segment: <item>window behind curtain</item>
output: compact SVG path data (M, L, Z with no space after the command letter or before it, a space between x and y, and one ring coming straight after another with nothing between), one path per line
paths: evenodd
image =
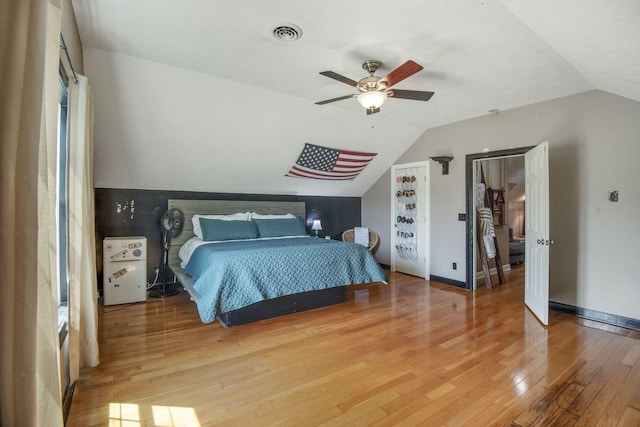
M59 275L58 278L58 286L59 306L66 307L68 300L68 282L67 239L68 235L67 230L67 163L68 159L67 148L68 104L68 80L65 74L62 70L59 77L59 122L58 145L57 174L57 207L56 211L57 225L58 245L57 258Z
M58 117L58 124L57 189L56 193L57 249L57 264L59 273L57 278L58 300L58 325L60 349L60 364L61 372L60 383L63 396L65 420L68 413L71 395L68 329L68 231L67 223L68 215L67 203L68 197L67 185L68 142L68 79L61 65L59 76Z

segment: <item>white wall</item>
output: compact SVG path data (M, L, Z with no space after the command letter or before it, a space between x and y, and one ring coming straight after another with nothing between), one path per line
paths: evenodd
M82 46L72 5L70 0L61 0L61 10L62 14L61 19L61 33L64 39L75 71L79 74L84 74L84 67L82 51ZM61 49L61 59L65 67L69 67L67 58Z
M379 114L371 119L361 107L353 111L335 107L318 106L308 99L284 94L262 88L151 61L89 47L84 49L84 63L95 97L95 187L240 193L351 196L360 197L386 169L391 161L415 141L424 129L387 119ZM295 163L305 143L352 151L373 152L378 154L354 181L330 181L285 177Z
M435 163L431 171L431 274L465 282L466 252L465 223L457 221L457 214L465 211L465 155L481 152L485 147L495 150L534 145L546 140L550 147L550 205L551 237L556 243L551 249L550 300L602 312L640 319L640 288L635 270L638 257L640 197L640 103L599 91L591 91L506 111L427 130L395 163L404 163L424 160L437 155L452 155L456 158L450 163L449 175L441 175L441 168ZM381 233L382 244L376 255L381 262L389 263L390 253L388 244L390 229L389 207L389 175L385 174L362 198L363 223ZM620 202L611 204L607 198L608 190L619 190ZM452 262L457 262L458 270L451 270Z

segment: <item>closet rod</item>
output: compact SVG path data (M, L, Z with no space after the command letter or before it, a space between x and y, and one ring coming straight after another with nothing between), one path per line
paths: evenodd
M69 54L68 49L65 42L62 34L60 34L61 46L61 48L65 51L66 57L71 68L71 70L73 74L73 81L76 85L79 82L74 68Z

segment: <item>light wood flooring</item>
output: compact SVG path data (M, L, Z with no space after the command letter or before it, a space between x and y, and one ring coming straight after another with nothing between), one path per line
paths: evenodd
M472 292L401 274L391 274L390 284L359 285L350 289L344 304L226 329L218 323L201 324L195 306L184 292L170 298L131 305L104 307L99 317L100 366L82 369L66 426L230 426L405 425L488 426L571 425L640 426L640 332L618 328L551 311L549 328L542 327L524 305L522 267L507 274L508 284Z

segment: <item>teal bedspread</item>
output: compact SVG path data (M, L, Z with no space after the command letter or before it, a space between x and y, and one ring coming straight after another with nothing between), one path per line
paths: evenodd
M204 245L195 250L184 270L195 279L194 289L201 295L197 305L201 320L206 323L214 321L217 314L238 309L259 301L302 292L352 284L386 281L387 277L370 252L363 246L352 243L308 237L218 243Z

